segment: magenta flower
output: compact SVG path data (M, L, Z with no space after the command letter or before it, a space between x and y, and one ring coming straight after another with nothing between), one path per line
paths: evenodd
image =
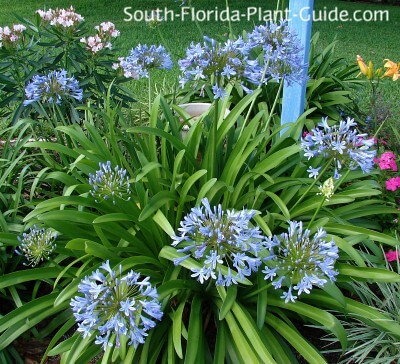
M387 180L386 183L386 189L390 191L396 191L400 186L400 176L396 177L394 177Z
M398 257L398 252L396 251L390 251L385 253L386 259L389 262L395 261L397 260L399 256Z
M392 152L389 151L382 154L379 158L374 158L374 162L378 164L381 170L385 170L398 171L398 168L396 162L396 155Z

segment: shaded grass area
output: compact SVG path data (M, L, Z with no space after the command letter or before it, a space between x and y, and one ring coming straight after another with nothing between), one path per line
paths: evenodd
M0 27L16 21L15 15L32 18L36 9L74 6L85 18L89 25L93 26L103 21L112 21L121 32L121 37L114 42L117 55L126 56L130 49L140 43L163 44L171 51L174 61L184 56L185 48L193 41L198 42L202 40L202 35L188 15L184 21L177 20L162 23L158 30L150 29L145 21L124 21L136 11L149 11L156 8L173 10L177 13L182 12L181 2L172 0L148 0L144 1L122 0L46 0L20 0L16 1L0 0ZM362 22L314 21L313 32L320 32L319 46L321 50L334 40L338 40L335 53L338 58L343 58L349 63L354 63L358 53L366 60L372 60L377 67L382 66L385 58L400 62L400 37L395 33L400 24L400 7L366 3L331 0L315 0L315 14L318 19L333 11L346 11L350 14L360 11L388 10L389 21ZM400 108L397 104L400 94L400 84L387 80L382 85L383 98L391 104L395 118L400 119ZM246 15L249 7L260 8L264 11L276 7L276 0L255 0L249 1L229 0L230 7ZM171 72L155 72L153 80L161 90L168 92L172 90L178 78L178 67ZM229 31L228 23L212 20L199 23L202 31L209 36L218 38ZM192 3L196 10L224 9L226 4L226 0L193 0ZM261 23L256 14L247 20L245 16L241 21L231 23L234 33L239 34L245 30L251 30L254 25ZM139 100L147 97L147 81L136 81L131 86ZM367 104L368 99L363 91L359 94L361 109Z

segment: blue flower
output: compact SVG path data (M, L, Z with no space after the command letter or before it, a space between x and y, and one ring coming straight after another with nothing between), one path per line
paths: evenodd
M28 261L27 265L35 266L44 260L48 260L55 248L54 240L57 238L57 234L53 232L49 229L39 229L35 224L29 231L28 233L24 233L17 238L20 242L18 248L14 251L19 255L24 255Z
M268 80L272 79L278 82L283 79L289 84L301 81L307 79L306 68L302 56L302 50L299 40L296 35L289 27L285 20L278 24L271 22L264 25L256 26L252 32L247 35L247 39L241 48L243 53L248 56L247 66L245 75L249 81L257 85L268 82ZM252 54L258 55L256 60ZM258 57L260 53L263 57Z
M225 43L219 43L215 40L205 36L203 44L197 44L191 43L190 47L186 50L186 58L179 60L178 64L182 73L180 83L183 86L189 82L194 82L195 87L200 80L213 83L213 91L215 99L227 97L227 94L224 88L227 82L233 82L236 80L241 80L244 76L246 65L246 57L241 50L242 40L238 41L227 40Z
M257 271L261 263L259 253L263 248L262 243L264 238L258 227L250 227L250 221L256 212L252 210L243 210L239 211L231 210L223 211L221 205L211 207L207 198L203 198L201 207L194 207L181 223L180 234L174 237L173 246L179 246L178 252L189 254L175 260L175 266L191 256L202 264L201 268L192 268L192 274L200 283L204 283L210 279L216 280L216 285L229 286Z
M105 163L99 163L100 169L96 171L95 175L89 173L89 183L91 186L90 194L94 197L96 202L103 200L112 200L115 205L116 201L116 197L127 200L130 200L130 184L128 175L126 170L117 166L113 169L112 169L110 160Z
M214 85L212 88L212 90L214 94L214 99L222 99L227 96L227 94L223 88L218 87L218 85Z
M143 45L140 44L131 50L129 56L125 58L120 58L120 63L114 66L114 68L122 67L125 77L134 79L147 78L149 77L149 71L152 69L166 69L168 70L172 68L173 64L171 57L164 47L160 45L161 46L143 44Z
M67 73L64 69L60 71L53 71L46 75L35 75L25 89L26 99L23 104L26 106L38 101L46 103L50 103L61 104L63 99L73 98L81 102L83 95L83 91L79 87L78 81L73 77L67 77Z
M316 178L318 176L319 172L319 169L320 171L321 167L314 168L310 166L307 170L308 174L309 172L309 177L312 178Z
M290 301L294 302L304 291L308 295L313 286L323 287L329 280L334 281L335 277L338 273L335 269L334 265L338 256L338 249L333 240L326 240L327 233L322 229L319 229L315 235L311 237L309 229L303 230L302 222L289 221L289 225L288 232L266 238L265 242L265 246L269 251L270 255L265 262L266 265L263 271L266 280L271 280L272 284L275 289L281 289L284 285L288 291L284 291L281 297L284 298L286 303Z
M139 273L132 271L122 277L122 265L117 272L111 269L108 260L95 272L84 278L78 286L78 290L83 296L77 296L71 300L71 305L75 318L78 323L78 331L82 333L83 337L88 337L96 332L96 344L101 345L105 351L108 346L113 346L110 337L116 334L116 347L120 346L121 335L129 339L128 344L136 347L144 342L148 331L156 325L155 320L161 320L163 314L158 299L158 294L155 288L150 285L148 276L142 280Z
M333 158L335 171L334 178L337 179L340 177L339 171L344 165L353 170L360 167L363 172L368 173L374 166L374 159L376 155L376 151L372 149L374 143L373 139L368 139L366 134L359 134L356 128L357 124L354 120L350 118L340 121L339 125L329 126L327 118L323 118L321 123L301 140L301 146L304 151L304 155L309 159L320 156L328 158Z

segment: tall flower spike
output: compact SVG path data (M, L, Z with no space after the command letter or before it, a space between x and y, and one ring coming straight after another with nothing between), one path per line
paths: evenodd
M90 194L94 197L96 202L100 202L102 200L112 200L115 205L117 197L126 200L130 200L130 193L131 195L129 177L126 170L117 166L113 169L112 169L110 160L105 163L99 163L99 170L96 171L95 175L89 173L89 183L91 186Z
M31 265L34 266L38 265L41 261L48 260L55 248L54 240L57 238L57 234L53 232L49 229L39 229L35 224L29 231L28 233L24 233L17 238L20 242L19 246L15 251L17 254L25 256L28 262L27 265Z
M183 261L191 256L203 265L200 269L192 269L193 275L202 284L211 278L216 280L216 285L227 286L237 283L237 279L241 279L250 275L252 271L257 271L262 261L258 255L262 248L263 237L258 227L253 228L248 224L256 212L252 210L233 211L235 210L222 211L221 205L211 208L208 199L204 198L200 207L194 207L181 223L180 234L174 237L173 246L179 246L178 252L187 254L183 257L174 261L175 265L179 265Z
M359 134L355 127L357 124L354 119L348 118L344 121L340 121L339 125L329 126L327 118L323 118L321 123L301 140L301 146L304 151L305 156L309 159L320 156L334 159L335 174L334 178L337 179L340 177L339 171L343 165L353 170L360 167L363 172L369 173L374 165L374 159L376 155L376 151L371 149L374 145L373 139L368 139L366 134Z
M144 344L147 331L156 326L156 320L161 320L163 314L156 289L149 283L149 277L141 279L141 274L131 271L122 277L122 266L120 265L118 270L112 270L108 260L100 268L83 279L77 289L83 296L77 296L71 300L72 311L78 324L78 330L85 338L95 333L96 337L95 344L102 345L104 350L113 345L110 339L115 333L116 339L116 347L120 346L121 335L129 339L128 344L136 347L140 344Z
M78 81L73 77L67 77L67 73L64 69L59 71L53 71L46 75L35 75L25 89L26 99L23 104L26 106L34 102L39 101L45 103L50 103L61 104L63 99L73 98L81 102L83 95L83 91L79 87Z
M309 294L313 286L321 287L327 283L327 278L333 282L338 273L334 268L335 261L338 257L338 249L333 240L329 241L326 240L326 232L320 228L312 238L309 229L303 230L302 222L289 221L288 232L265 239L265 246L269 251L271 255L266 261L266 265L263 271L266 280L270 279L275 289L287 287L287 291L284 291L281 298L284 298L286 303L290 301L295 302L296 298L304 292Z

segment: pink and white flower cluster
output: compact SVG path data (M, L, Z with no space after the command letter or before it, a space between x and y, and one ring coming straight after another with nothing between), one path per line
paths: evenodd
M74 7L72 6L68 9L62 9L56 8L55 10L49 9L48 11L38 10L36 12L40 16L43 21L48 22L53 26L56 26L65 28L69 28L74 27L85 20L80 14L76 13Z
M19 24L14 24L11 28L7 26L3 27L0 27L0 48L4 46L6 46L13 45L21 39L23 31L27 30L26 29L25 25Z
M115 25L111 22L102 22L99 26L95 26L96 31L97 29L97 34L93 36L86 37L80 38L80 42L86 44L86 49L94 54L104 49L112 49L112 45L110 41L111 38L115 38L119 36L120 32L116 30Z

